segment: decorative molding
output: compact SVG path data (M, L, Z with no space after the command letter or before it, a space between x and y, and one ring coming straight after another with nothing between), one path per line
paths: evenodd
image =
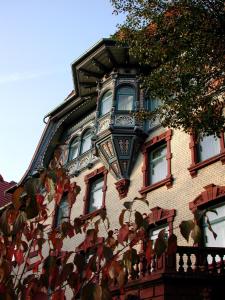
M144 160L142 169L143 175L143 186L139 192L142 194L144 194L155 189L164 185L168 188L172 187L173 178L171 172L171 161L172 155L171 150L171 146L172 130L170 129L165 132L159 135L154 137L149 141L144 144L142 151L144 156ZM167 147L167 152L166 156L167 164L167 174L166 178L160 181L153 184L149 184L149 152L158 144L162 143L165 142Z
M115 115L115 126L135 126L135 118L132 116L125 114L121 115Z
M119 180L119 181L115 183L115 185L120 197L120 199L122 199L127 196L128 190L129 190L130 180L128 179L123 179Z
M169 234L171 235L173 232L173 222L176 215L176 210L174 209L169 209L171 210L161 208L157 206L151 209L151 213L148 215L148 219L147 219L150 226L153 225L158 225L161 223L168 223L169 229Z
M208 205L212 205L220 200L225 200L225 186L218 186L214 184L210 184L204 187L205 191L201 192L201 194L194 199L194 200L189 203L189 209L193 212L194 212L198 209Z
M114 148L113 150L112 140L110 139L108 140L107 140L103 143L102 143L100 147L102 148L103 155L104 153L105 155L105 157L106 155L108 159L110 159L114 157L115 155Z
M88 122L94 121L96 114L95 110L94 112L93 112L86 117L84 118L79 122L67 129L65 135L66 135L65 139L69 139L67 138L71 136L71 137L77 134L76 131L81 130L81 128L83 132L83 127L84 125L90 123Z
M224 133L221 133L220 142L220 154L214 156L207 159L203 161L199 162L198 161L197 144L198 146L197 138L194 134L190 134L190 140L189 147L191 151L191 164L189 168L188 169L192 177L196 177L197 176L197 172L198 170L207 166L211 164L220 160L223 163L221 164L225 164L225 150L224 137Z
M92 148L83 154L77 157L66 164L65 167L69 172L71 175L74 174L76 173L74 172L80 172L87 168L88 168L89 164L94 164L98 162L100 160L94 154L94 149ZM87 157L89 157L88 161L87 158Z
M98 130L97 131L98 134L101 133L107 129L108 129L111 121L110 114L108 114L102 118L101 118L96 122L98 123L97 126Z

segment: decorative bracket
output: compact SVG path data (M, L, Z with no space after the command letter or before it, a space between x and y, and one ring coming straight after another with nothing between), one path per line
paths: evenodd
M116 188L118 191L120 198L121 199L122 199L127 196L128 191L130 183L130 180L128 179L123 179L119 180L119 181L115 183L116 187Z

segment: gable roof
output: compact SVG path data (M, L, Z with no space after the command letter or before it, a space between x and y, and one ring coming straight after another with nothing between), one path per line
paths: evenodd
M11 187L16 184L14 181L8 182L4 181L4 180L1 174L0 175L0 208L4 207L6 204L10 203L12 199L12 195L8 194L5 193L5 191L9 189Z

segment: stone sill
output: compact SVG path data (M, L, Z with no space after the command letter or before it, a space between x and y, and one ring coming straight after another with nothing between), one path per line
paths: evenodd
M197 172L198 170L203 168L211 164L220 160L223 163L221 164L225 164L225 152L219 154L208 159L198 163L191 165L188 169L192 177L196 177L197 176Z
M144 194L151 191L156 189L162 186L166 185L168 189L172 187L173 178L174 177L170 176L160 181L145 187L142 187L139 191L140 194Z

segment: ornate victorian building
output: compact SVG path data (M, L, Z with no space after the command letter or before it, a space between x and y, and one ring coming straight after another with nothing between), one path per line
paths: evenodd
M118 227L118 217L125 201L145 195L150 205L148 211L144 205L137 204L137 209L149 215L149 232L151 240L155 240L162 227L170 234L174 233L178 236L177 259L171 260L165 255L156 260L151 270L144 267L144 263L134 267L136 273L130 276L125 289L127 299L165 300L186 299L223 299L224 291L225 221L225 155L224 134L220 139L211 136L198 139L182 132L161 127L158 120L141 122L135 118L133 113L142 110L153 110L160 104L159 100L146 98L138 80L140 65L129 53L127 47L118 47L111 39L103 39L78 59L72 63L74 90L63 102L46 116L47 124L33 159L24 177L30 176L49 163L56 144L62 145L63 153L62 162L82 190L72 208L69 208L66 199L62 199L55 219L58 226L65 217L73 219L81 215L86 219L98 215L104 207L107 211L112 228ZM193 243L187 244L180 234L179 225L182 220L193 219L193 212L212 207L217 213L208 212L211 225L218 235L216 241L203 220L201 225L204 233L201 248L192 247ZM119 299L119 290L117 286L113 290L114 299ZM70 241L66 246L70 247Z

